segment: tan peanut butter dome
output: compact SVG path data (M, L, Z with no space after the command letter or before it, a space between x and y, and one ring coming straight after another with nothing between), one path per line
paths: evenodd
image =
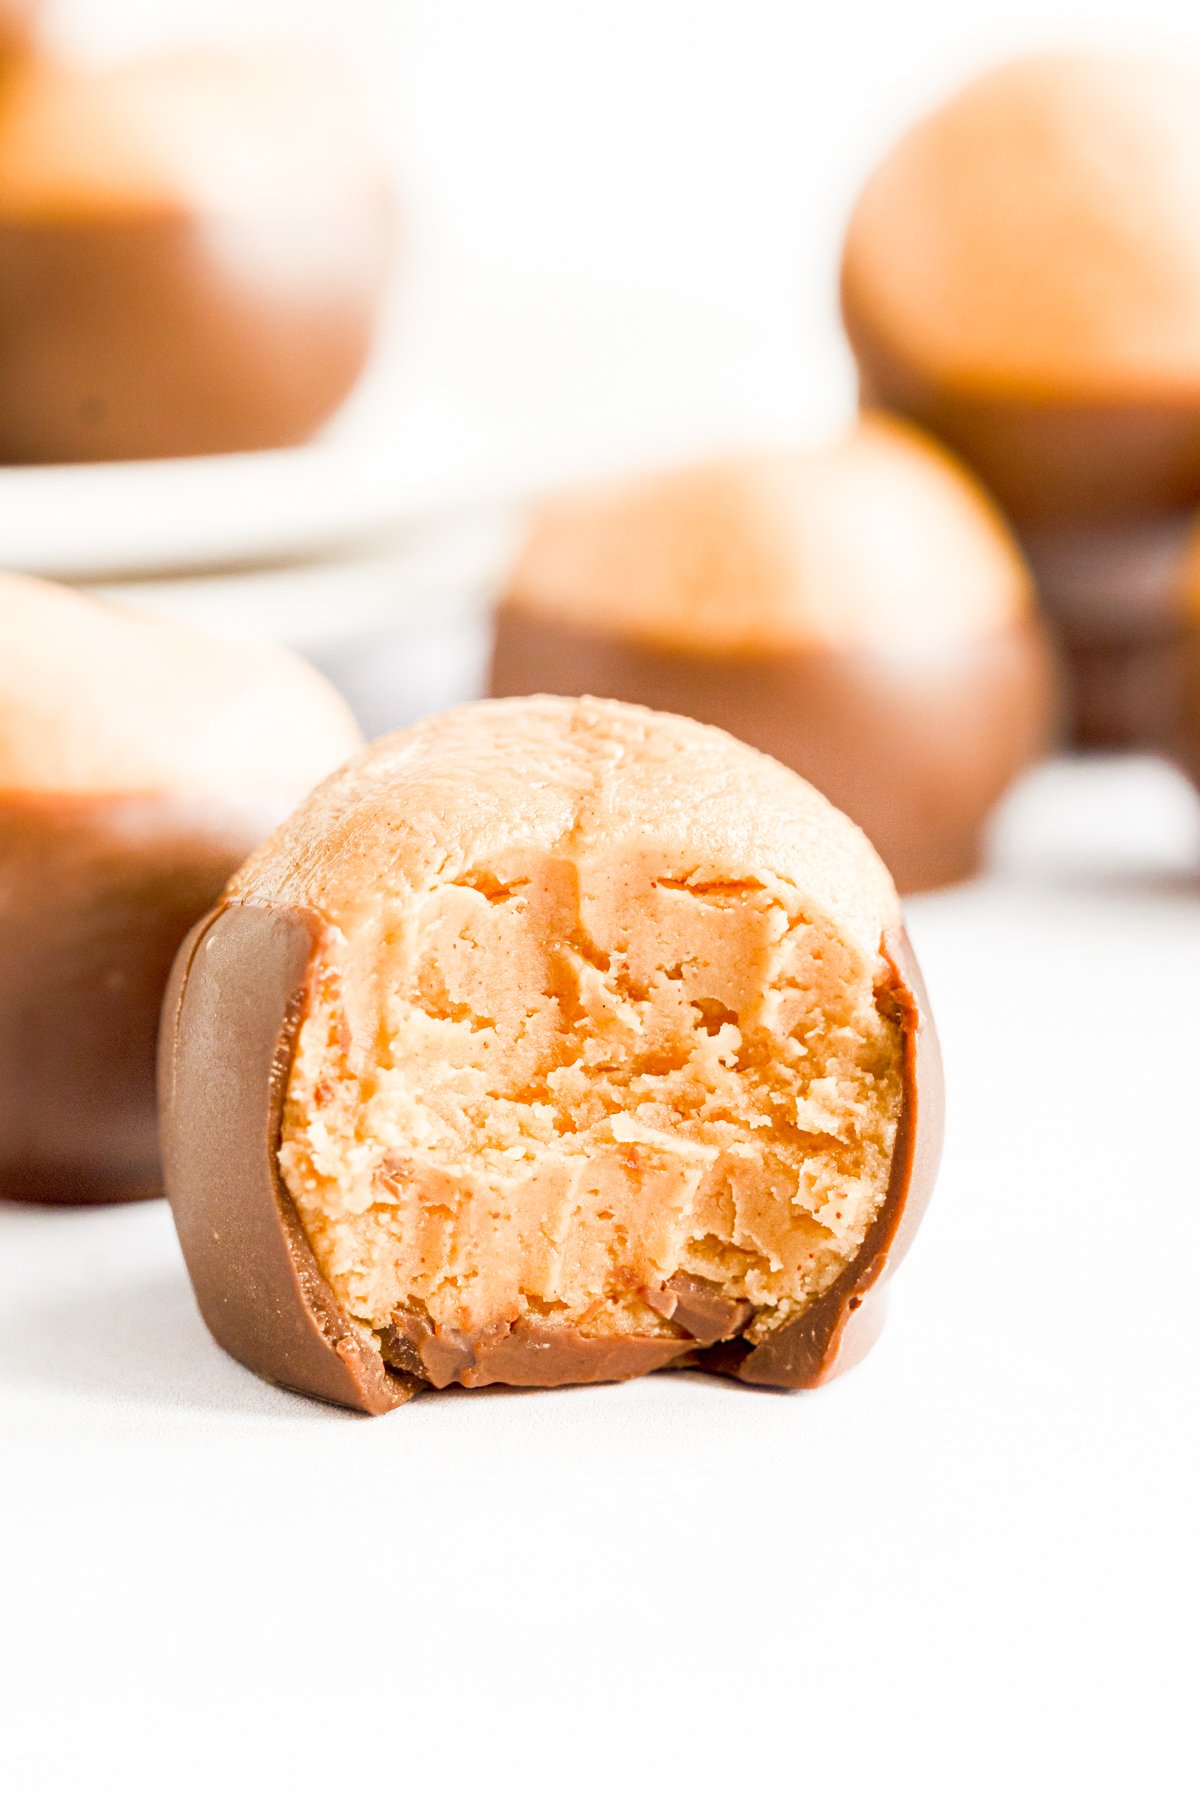
M263 1374L377 1410L310 1361L320 1335L328 1368L381 1360L408 1381L535 1384L612 1378L687 1360L720 1339L747 1377L791 1385L830 1372L859 1292L880 1274L908 1197L917 1103L912 1076L918 1005L898 968L901 917L892 881L860 832L796 775L710 727L612 702L539 698L464 707L374 745L319 789L246 864L177 967L174 1042L164 1045L164 1100L171 1196L201 1304L219 1338ZM296 1277L283 1277L256 1163L268 1141L248 1113L221 1150L201 1131L219 1059L243 1097L260 1084L267 1119L267 1068L283 1069L276 1158L279 1218L296 1213L306 1244L287 1228ZM279 1307L231 1265L273 1269ZM298 1015L286 999L295 955L309 958ZM781 1358L778 1347L821 1307L820 1325ZM308 1308L306 1348L293 1321L298 1290ZM939 1100L929 1097L923 1117L934 1135Z
M232 54L213 50L163 53L98 71L47 59L32 59L10 77L0 115L0 218L48 222L212 211L216 219L263 212L302 219L323 205L343 203L380 179L377 162L345 85L314 61L298 56Z
M868 181L855 209L844 250L843 290L850 327L933 382L982 391L1000 387L1033 399L1139 403L1183 395L1200 402L1200 71L1135 57L1061 55L1030 58L987 72L917 124L888 155Z
M103 796L124 793L262 793L285 797L284 810L361 745L361 734L337 692L301 658L273 645L228 640L55 585L19 576L0 576L0 791Z
M1020 554L991 502L955 460L923 433L881 413L870 413L828 446L804 451L741 456L567 495L542 507L506 587L511 604L554 620L669 648L716 655L815 649L891 648L935 639L959 640L1008 628L1032 613L1032 589Z

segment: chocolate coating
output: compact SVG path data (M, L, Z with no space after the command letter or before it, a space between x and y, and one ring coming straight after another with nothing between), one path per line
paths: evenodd
M1184 517L1200 503L1200 237L1194 172L1200 147L1200 85L1183 69L1096 56L1032 58L988 73L915 126L868 181L849 228L842 270L842 311L859 366L864 404L888 406L936 434L966 459L1014 520L1064 651L1072 737L1087 747L1159 746L1171 700L1180 618L1176 557Z
M1032 620L909 656L857 647L723 658L666 650L528 614L514 601L499 609L489 689L497 695L594 693L683 714L717 725L795 769L863 827L904 893L964 880L978 870L988 816L1018 770L1042 754L1055 695L1053 670L1041 631Z
M425 1320L403 1317L375 1343L343 1313L317 1265L277 1166L283 1099L325 921L308 908L236 902L223 904L194 930L178 956L164 1006L160 1054L160 1094L167 1189L201 1313L218 1344L264 1379L371 1415L390 1410L429 1384L552 1386L583 1381L619 1380L665 1366L696 1366L760 1385L797 1388L817 1386L858 1361L880 1328L882 1284L903 1256L930 1195L940 1152L943 1114L941 1056L918 969L904 935L887 945L891 988L905 1037L904 1100L887 1197L859 1253L832 1289L802 1318L755 1347L740 1337L747 1311L681 1282L670 1315L691 1338L584 1338L572 1331L541 1330L526 1321L469 1339L460 1333L432 1332Z
M276 1165L282 1107L296 1030L305 1004L310 967L325 927L319 916L303 909L237 905L219 908L194 929L179 953L163 1006L159 1072L164 1172L180 1241L203 1317L216 1340L242 1363L267 1380L367 1413L387 1412L417 1390L412 1378L386 1369L375 1346L343 1315L319 1270Z
M669 1367L687 1365L692 1349L673 1337L628 1335L606 1338L524 1320L492 1327L473 1338L461 1332L432 1330L427 1317L404 1313L379 1338L385 1362L439 1389L454 1384L472 1388L492 1384L540 1387L623 1380ZM698 1347L736 1337L753 1316L753 1307L728 1300L704 1281L678 1274L658 1292L645 1296L653 1310L678 1325Z
M1200 402L1182 393L1153 402L1058 398L998 381L994 390L964 382L961 389L905 362L869 314L847 267L842 276L842 313L859 368L862 405L883 408L912 421L958 453L1022 531L1160 520L1200 502Z
M570 1328L541 1326L528 1320L494 1326L474 1337L460 1332L432 1330L427 1320L403 1317L380 1335L381 1352L387 1363L438 1389L457 1384L469 1388L496 1384L525 1387L542 1387L626 1380L661 1369L679 1361L679 1339L650 1336L590 1337Z
M1135 523L1029 530L1024 535L1024 547L1045 606L1054 621L1064 667L1066 702L1074 743L1085 749L1138 748L1169 752L1179 717L1182 664L1190 631L1185 562L1192 514Z
M94 1201L148 1197L161 1191L154 1081L155 1047L162 994L178 945L251 845L275 823L273 807L178 796L9 795L0 794L0 1194L12 1199Z
M1180 705L1169 752L1190 777L1195 785L1200 789L1200 627L1193 627L1183 641L1180 659Z
M176 57L91 77L43 66L14 78L0 114L0 461L69 462L241 451L299 443L310 437L351 391L371 348L390 257L393 207L384 177L310 74L219 59Z
M678 1273L657 1293L647 1292L647 1303L662 1316L677 1323L697 1341L706 1343L736 1337L752 1319L754 1308L747 1302L738 1302L726 1298L708 1281Z
M1159 747L1187 773L1195 785L1200 789L1200 528L1194 522L1182 554L1179 586L1184 624L1173 644L1169 674L1171 685L1172 703L1167 710L1165 729L1160 731Z

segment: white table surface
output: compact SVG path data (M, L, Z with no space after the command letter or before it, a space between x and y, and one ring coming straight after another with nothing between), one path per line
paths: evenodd
M939 1192L894 1292L885 1336L860 1369L814 1395L777 1396L698 1377L653 1377L620 1388L425 1398L378 1422L354 1418L263 1386L214 1347L197 1317L164 1203L85 1211L0 1207L0 1513L5 1557L0 1617L0 1787L15 1798L72 1795L652 1794L1182 1795L1194 1791L1198 1312L1196 1003L1200 995L1200 805L1161 764L1054 766L1027 783L1000 825L993 875L910 907L949 1065L949 1131Z

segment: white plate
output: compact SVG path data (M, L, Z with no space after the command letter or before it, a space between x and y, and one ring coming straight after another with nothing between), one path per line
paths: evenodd
M110 578L319 555L482 496L497 484L496 467L470 455L471 431L444 419L439 433L398 432L391 444L329 441L294 450L158 461L0 468L0 567L67 579Z
M521 442L519 433L481 429L481 422L440 411L435 417L400 418L388 437L329 440L298 449L155 461L0 468L0 568L65 580L104 581L324 556L451 516L524 500L568 483L597 479L628 468L670 462L693 452L689 441L667 431L631 456L606 443L568 456L553 442Z

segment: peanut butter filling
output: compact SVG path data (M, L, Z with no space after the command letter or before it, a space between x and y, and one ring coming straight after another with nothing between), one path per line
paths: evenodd
M652 830L623 843L606 830L603 775L556 844L494 846L486 860L451 858L430 877L364 898L349 929L335 932L317 975L290 1077L279 1162L324 1275L347 1312L375 1333L416 1315L435 1331L476 1335L524 1319L598 1336L687 1336L662 1301L665 1284L682 1273L756 1309L745 1334L756 1342L827 1290L857 1251L885 1195L901 1101L900 1029L879 997L880 961L771 869L691 861L654 844Z

